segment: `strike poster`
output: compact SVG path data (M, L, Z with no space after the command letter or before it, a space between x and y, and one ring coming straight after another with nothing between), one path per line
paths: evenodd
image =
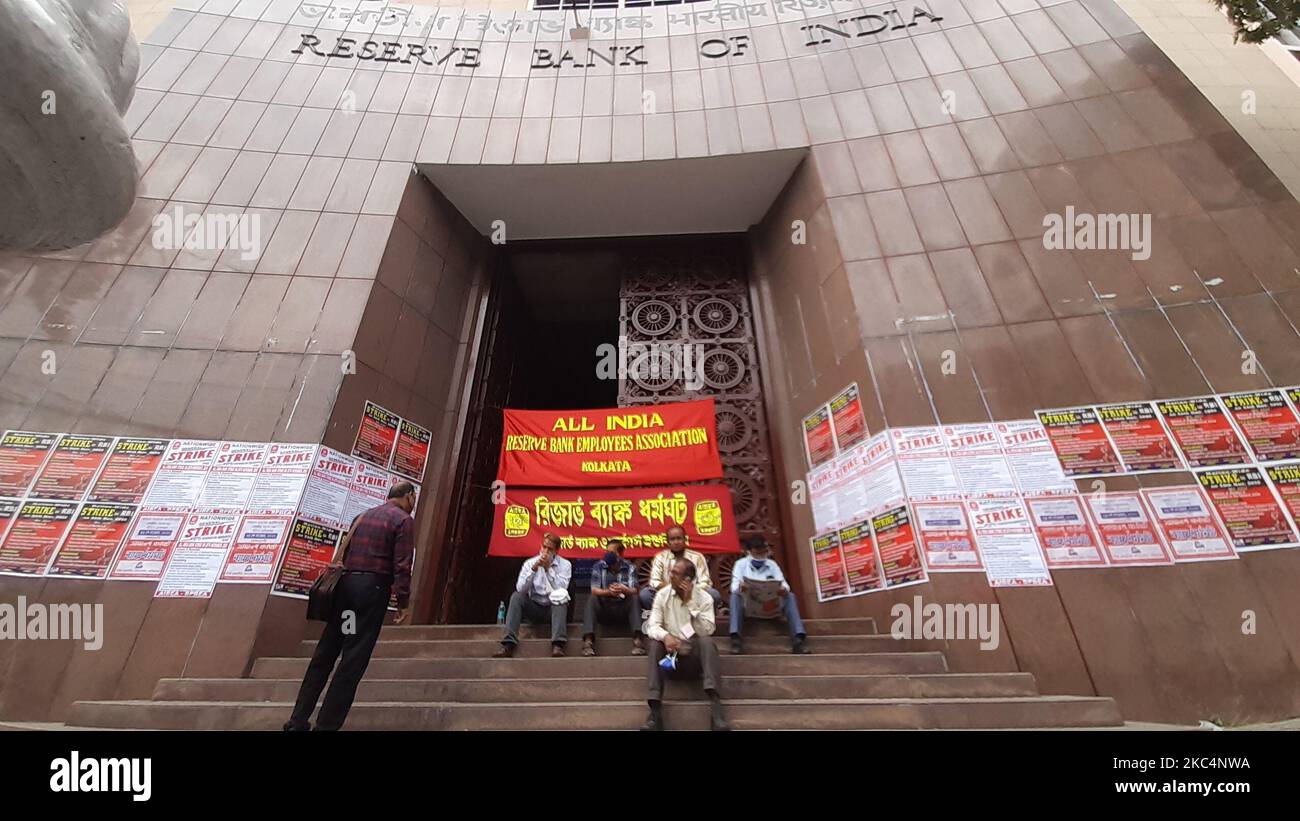
M387 468L392 458L398 436L401 417L368 400L365 404L363 415L352 450L352 455L381 468Z
M1096 411L1117 452L1124 469L1133 473L1180 470L1182 465L1176 449L1152 404L1148 402L1138 402L1099 406Z
M112 437L64 434L60 438L30 490L28 495L34 498L69 500L81 500L105 461L114 441Z
M709 399L620 408L567 411L504 409L504 432L497 478L511 486L556 487L612 487L669 483L721 478L723 474L718 448L714 399Z
M1054 410L1040 410L1035 413L1044 428L1066 475L1070 477L1083 477L1115 474L1124 471L1120 461L1096 413L1092 408L1082 407Z
M1000 438L991 424L944 425L943 430L950 457L964 494L969 497L988 496L1012 496L1017 494L1018 488L1010 466L1003 452Z
M1249 459L1247 451L1217 397L1207 397L1162 401L1156 405L1189 467L1194 468L1247 463Z
M343 521L357 463L353 458L324 446L320 446L303 493L298 513L299 517L335 529L343 529L350 521Z
M169 445L169 440L149 438L119 438L114 445L100 473L87 496L87 501L101 503L111 502L129 504L140 504Z
M845 453L867 439L868 433L859 387L856 382L851 384L834 396L828 404L831 415L834 439L839 453Z
M815 531L819 532L832 529L838 525L839 517L836 505L836 498L832 491L832 481L834 477L834 461L812 468L809 474L809 492Z
M272 591L277 594L305 599L320 573L328 566L342 534L340 530L296 518L292 526Z
M154 598L210 598L231 547L240 518L238 514L191 514L187 517L184 528L163 569L162 577L154 594Z
M848 587L842 552L837 532L831 531L811 538L810 542L816 573L817 592L819 601L827 601L848 595Z
M1177 562L1235 559L1237 555L1230 541L1197 485L1183 487L1151 488L1142 491L1159 527Z
M113 564L109 578L115 580L155 581L160 578L167 561L180 535L188 514L178 513L158 513L141 511L136 516L126 540Z
M386 502L388 489L396 483L393 476L385 471L367 464L358 462L349 490L349 494L340 523L345 531L350 529L352 521L363 512Z
M1029 497L1024 500L1040 543L1044 550L1049 568L1104 567L1107 563L1104 553L1085 514L1079 495L1056 495L1050 496Z
M1206 493L1233 541L1235 548L1240 552L1291 546L1298 542L1292 525L1259 468L1251 466L1243 467L1209 469L1196 472L1198 481Z
M234 442L221 442L194 507L194 512L241 512L247 508L254 487L267 455L268 445L264 443Z
M867 489L863 479L866 467L864 448L858 448L839 455L831 464L831 480L829 489L835 501L837 524L859 520L869 515Z
M871 522L886 589L890 589L927 582L927 576L918 545L910 513L907 506L903 505L873 517Z
M271 583L292 522L291 516L244 515L241 520L230 550L219 578L220 583Z
M1003 451L1014 476L1020 493L1026 496L1053 494L1070 494L1076 492L1076 485L1065 473L1044 427L1037 419L997 422L994 426L1001 439Z
M921 545L925 555L925 563L931 573L966 571L983 571L984 566L978 552L962 502L921 502L912 504L912 508Z
M0 540L2 540L7 532L13 519L16 515L22 504L21 499L14 499L0 498Z
M315 461L317 446L313 444L282 444L274 443L269 445L265 461L258 473L247 503L246 512L257 515L292 515L297 510Z
M400 424L399 432L389 468L390 471L417 483L423 482L432 435L430 430L403 418Z
M1266 390L1222 395L1220 399L1245 439L1257 462L1269 462L1300 458L1300 419L1291 405L1279 389Z
M891 440L897 464L907 496L912 501L947 500L960 498L962 494L961 486L949 456L946 441L940 428L936 426L890 428Z
M906 494L893 452L893 447L887 431L883 431L871 437L863 447L863 456L864 466L862 483L865 495L868 515L872 515L906 503Z
M0 442L0 496L23 497L47 459L59 438L57 434L16 431L6 431Z
M86 503L81 506L68 532L46 571L46 575L102 579L108 575L109 569L126 534L136 510L135 506L117 503Z
M1173 559L1151 520L1141 494L1134 491L1089 494L1085 499L1087 509L1105 550L1110 564L1118 566L1148 566L1173 564Z
M1300 461L1270 465L1264 468L1265 472L1277 495L1294 521L1300 522ZM0 533L4 525L0 524Z
M849 523L837 533L847 578L848 592L851 596L885 589L885 584L882 569L873 536L870 519Z
M986 498L966 500L965 505L980 554L984 560L986 577L991 587L1053 586L1053 582L1043 551L1039 543L1023 501L1017 498Z
M189 512L196 504L217 451L218 442L179 439L171 441L164 455L160 466L141 503L142 509L158 511Z
M817 467L835 457L836 449L829 405L823 405L812 413L805 417L802 422L805 448L810 467Z
M9 529L0 545L0 574L15 575L42 575L52 556L66 533L78 506L76 502L60 501L28 501L23 503L11 521Z

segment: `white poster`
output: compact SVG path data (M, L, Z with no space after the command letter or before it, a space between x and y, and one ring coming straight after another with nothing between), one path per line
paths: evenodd
M187 519L179 540L168 561L155 594L155 598L209 598L222 571L241 517L237 514L191 514Z
M141 503L142 510L188 512L196 504L216 455L218 443L214 441L205 441L178 439L172 440L164 454L160 465Z
M1142 489L1143 494L1160 530L1171 550L1175 562L1186 562L1237 559L1237 553L1216 515L1211 509L1199 486L1186 486Z
M948 453L946 440L940 427L936 426L889 428L894 453L908 498L913 501L948 500L961 498L962 490Z
M220 442L216 455L194 508L194 512L232 512L245 510L268 451L268 445L264 443L232 442Z
M1173 560L1150 519L1140 493L1135 490L1088 494L1085 498L1089 515L1100 538L1110 564L1120 566L1169 565Z
M126 539L115 560L109 575L110 579L119 580L156 581L161 577L163 569L184 525L187 515L182 513L155 513L143 511L138 512Z
M1077 491L1075 483L1066 475L1044 428L1037 419L997 422L993 425L1001 440L1002 448L1021 494L1028 496L1052 494L1071 494Z
M351 520L344 521L347 502L358 459L321 445L318 452L298 509L300 518L336 529L345 529Z
M287 444L273 443L268 446L266 459L257 476L246 507L247 513L262 515L293 515L297 510L314 463L318 446L314 444Z
M1105 555L1083 509L1081 498L1076 494L1061 494L1024 498L1040 542L1044 549L1050 568L1103 567L1107 564Z
M868 513L873 516L886 510L896 508L906 502L906 495L898 469L888 431L883 431L871 437L863 446L864 472L863 484Z
M965 504L990 586L1003 587L1052 586L1052 580L1043 551L1039 543L1023 501L1018 498L968 499Z
M933 573L967 571L982 571L983 567L966 514L963 501L913 503L912 508L918 537L925 556L926 567Z
M345 530L349 528L354 518L367 510L382 504L386 501L388 489L398 481L405 481L394 476L387 471L360 461L356 465L356 471L352 480L342 521Z
M1010 466L1004 454L999 436L990 423L942 426L950 457L964 493L967 497L996 496L1013 496L1017 494L1018 488Z
M838 455L833 464L831 484L831 492L835 501L836 514L840 525L866 518L869 512L865 481L865 451L861 446Z
M287 538L292 518L287 516L245 515L241 520L219 579L223 583L271 583L282 550Z
M836 501L831 489L834 467L833 462L814 467L808 474L810 500L814 522L814 527L817 532L824 532L835 528L839 519L836 507Z

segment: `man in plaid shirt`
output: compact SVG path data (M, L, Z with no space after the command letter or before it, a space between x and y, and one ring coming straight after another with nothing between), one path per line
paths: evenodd
M591 571L591 593L586 605L583 630L584 642L583 656L595 656L595 625L598 620L604 623L627 623L633 636L632 656L645 656L641 628L641 608L635 576L635 566L623 559L625 546L620 539L614 538L607 541L607 551L603 559L596 562Z

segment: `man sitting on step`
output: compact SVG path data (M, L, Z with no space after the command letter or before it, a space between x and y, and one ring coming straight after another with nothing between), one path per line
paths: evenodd
M650 715L642 730L659 731L664 729L662 701L665 678L702 678L704 689L711 702L711 730L729 730L723 715L719 691L721 679L719 654L711 636L715 630L714 601L705 589L696 584L696 566L685 558L675 561L670 569L668 586L660 590L655 596L645 632L651 641L648 680L648 700Z
M571 578L571 563L558 555L560 540L556 535L547 532L543 537L540 555L526 559L517 578L516 589L510 599L506 619L506 631L501 641L501 648L494 654L493 658L508 658L514 655L518 642L518 634L523 618L527 617L531 623L544 623L549 621L551 625L552 657L563 657L565 653L569 593L567 589Z
M591 593L586 604L583 628L583 656L596 656L594 643L596 622L609 623L627 623L633 637L632 656L645 656L642 635L642 611L635 578L635 566L623 559L625 547L621 539L612 538L607 541L605 557L593 565L591 573Z
M732 654L743 653L742 634L746 595L751 581L780 582L781 609L787 621L792 640L792 653L803 654L807 652L805 644L806 634L800 617L796 599L778 564L770 558L770 547L760 534L746 539L743 543L748 555L736 561L732 569L731 579L730 632Z
M668 587L669 581L669 572L674 562L680 559L687 559L695 565L696 570L697 586L705 590L711 597L716 608L722 604L721 594L713 588L706 559L704 555L687 547L687 538L684 529L675 525L665 532L668 548L658 552L652 561L650 577L648 587L640 591L640 602L643 610L650 610L657 592Z

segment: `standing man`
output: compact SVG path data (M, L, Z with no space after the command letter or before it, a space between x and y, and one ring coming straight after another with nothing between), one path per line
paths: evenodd
M387 503L370 509L357 517L343 544L343 574L335 594L335 609L325 627L306 672L291 716L284 726L285 731L311 730L310 718L336 660L342 656L319 713L315 730L325 731L340 730L354 700L356 689L366 670L386 614L390 593L395 591L399 610L394 623L399 625L407 621L413 550L413 522L410 514L416 502L415 487L409 482L401 482L389 489Z
M660 731L664 729L662 710L663 683L665 678L703 678L703 685L711 703L711 729L717 731L730 730L723 716L719 690L721 678L719 653L712 639L715 623L713 598L696 583L696 566L688 560L679 558L671 567L669 584L656 594L645 632L651 641L648 693L649 717L641 730Z
M696 568L696 586L704 590L712 597L715 607L721 606L721 594L713 589L706 559L703 554L687 548L687 538L684 529L675 525L665 532L668 548L658 552L652 562L649 585L640 592L642 609L649 610L652 606L656 593L669 585L670 570L674 562L681 559L688 559Z
M805 644L806 634L800 617L796 600L777 563L770 559L770 547L762 536L758 535L746 539L744 545L749 555L738 560L733 567L731 580L730 633L732 654L743 653L742 634L745 595L748 581L764 580L777 581L781 586L782 608L790 630L792 641L792 654L803 654L807 652Z
M596 622L609 623L627 623L633 637L632 656L642 656L646 654L643 644L641 618L642 609L635 579L635 566L623 559L625 547L621 539L612 538L607 541L605 557L593 565L591 576L591 593L586 604L583 628L583 656L596 656L594 643Z
M571 563L558 555L560 540L555 534L547 533L543 535L540 554L525 561L518 576L515 591L510 598L506 621L506 631L501 642L501 648L494 654L493 658L508 658L514 655L518 642L518 631L525 616L533 623L551 621L552 657L563 657L565 653L569 593L567 589L571 578Z

